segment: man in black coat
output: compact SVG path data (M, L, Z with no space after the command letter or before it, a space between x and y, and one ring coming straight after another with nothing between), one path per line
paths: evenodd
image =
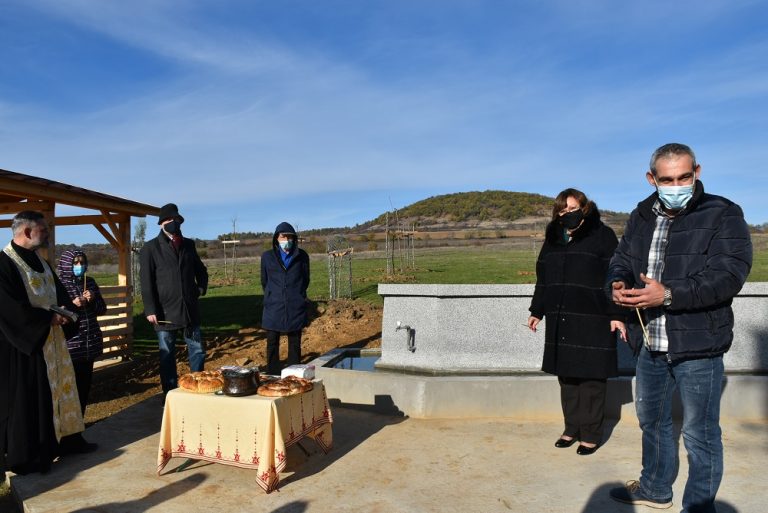
M204 367L205 351L200 328L201 322L198 299L207 292L208 278L207 269L198 256L193 240L183 237L180 226L184 221L175 204L169 203L162 207L158 220L161 230L157 237L147 242L140 251L140 273L144 312L149 323L153 325L159 339L161 385L164 394L177 387L178 376L176 366L175 347L177 332L181 330L188 349L190 371L202 371Z
M748 277L752 261L752 245L747 225L739 206L723 197L707 194L699 180L701 169L690 147L672 142L660 147L653 153L646 179L656 191L640 203L632 213L608 271L608 285L614 303L634 309L634 323L629 326L629 342L638 354L635 405L642 432L642 469L640 478L610 492L611 497L620 502L645 505L660 509L672 507L672 485L675 477L677 454L671 412L672 394L678 388L683 409L682 437L688 454L689 473L682 501L683 512L715 512L714 501L723 474L723 450L719 420L719 408L724 370L723 355L732 345L734 320L731 303Z
M288 365L300 363L301 353L301 332L307 321L306 309L307 297L307 290L310 280L310 266L308 254L297 246L297 233L290 223L284 222L277 226L273 236L272 249L265 252L261 258L261 283L264 292L262 326L267 332L267 374L279 375L281 371L279 357L279 341L281 333L286 333L288 338Z

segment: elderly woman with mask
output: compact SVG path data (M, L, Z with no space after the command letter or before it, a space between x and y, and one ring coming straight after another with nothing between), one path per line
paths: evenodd
M84 251L75 249L63 251L57 266L57 273L73 304L78 315L78 333L67 339L67 345L73 365L81 412L84 416L91 385L95 359L103 353L103 336L96 317L104 314L107 309L99 288L94 279L87 276L88 262ZM98 448L97 444L87 442L80 433L61 438L60 449L62 454L91 452Z
M87 276L88 263L86 255L82 250L65 250L58 261L57 272L73 303L77 308L79 333L67 340L67 345L73 363L81 408L84 414L91 385L91 381L95 359L103 353L103 336L96 317L104 314L107 308L97 284L94 279Z

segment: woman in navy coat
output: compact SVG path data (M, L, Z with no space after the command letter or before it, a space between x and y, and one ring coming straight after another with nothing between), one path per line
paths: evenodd
M307 321L307 290L310 280L310 267L308 254L297 246L297 235L295 229L288 222L282 222L276 227L272 241L272 249L265 252L261 258L261 282L264 294L263 305L262 326L267 332L267 373L271 375L279 375L281 370L279 356L279 342L281 333L286 333L288 338L288 365L299 364L301 356L301 332Z

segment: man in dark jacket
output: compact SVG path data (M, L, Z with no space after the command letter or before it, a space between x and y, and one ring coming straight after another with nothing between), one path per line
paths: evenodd
M611 497L623 503L639 504L661 509L671 507L677 455L671 412L672 395L676 387L679 391L683 410L682 434L689 460L689 473L682 501L684 512L715 512L714 501L723 474L723 451L719 421L719 410L723 373L723 355L732 345L734 319L730 303L747 279L752 264L752 243L740 206L722 197L706 194L699 178L701 170L690 147L672 142L657 149L652 156L647 180L657 191L641 202L631 215L608 271L608 287L615 303L634 309L635 323L629 326L629 342L638 354L635 405L642 432L642 470L640 478L610 492Z
M301 331L306 324L307 319L306 314L307 290L310 280L310 266L308 254L297 246L297 235L295 229L286 221L277 226L273 236L272 249L265 252L261 258L261 282L264 294L263 305L262 326L267 332L267 374L280 375L279 342L281 333L286 333L288 338L288 365L299 364L301 356Z
M140 274L145 317L153 325L159 340L161 384L164 394L176 387L178 378L176 366L175 347L177 331L182 330L188 351L190 370L203 371L205 352L200 329L201 318L197 299L206 293L208 281L207 269L198 256L194 241L182 236L180 225L185 221L175 204L167 204L161 208L158 224L162 227L159 235L145 244L140 252Z

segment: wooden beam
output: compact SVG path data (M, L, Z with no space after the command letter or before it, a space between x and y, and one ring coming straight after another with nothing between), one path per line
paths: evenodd
M105 285L100 287L100 291L103 297L112 296L124 296L129 293L128 288L124 286L114 285Z
M120 246L117 240L115 240L113 236L100 224L94 224L93 226L106 238L109 243L119 251L120 251Z
M56 222L58 226L62 226L83 225L92 224L103 223L103 216L94 214L92 215L63 216L61 216L56 218Z
M118 254L118 284L123 286L132 285L131 272L131 228L130 221L120 223L117 229L119 236L120 248ZM129 301L131 296L128 295Z
M55 264L54 260L55 254L56 233L55 226L55 204L45 204L37 204L41 206L40 212L41 211L48 226L49 230L48 242L47 247L42 247L36 252L43 258L48 261L52 268L55 269Z
M18 202L0 202L0 214L16 214L25 210L30 210L42 212L53 212L55 209L56 203L52 201L38 200L32 200L34 201ZM3 227L10 226L11 220L0 220L4 224L0 224Z
M26 198L24 198L17 195L0 193L0 203L11 202L16 202L21 201Z
M105 315L116 315L125 314L132 315L132 306L120 306L118 307L108 307L107 311Z
M11 202L7 202L3 201L5 202L0 202L0 213L6 214L9 213L17 213L27 208L27 203L19 201L17 202L9 201Z
M110 212L102 209L101 212L102 216L109 226L112 231L112 233L116 240L121 241L122 237L121 236L121 232L118 226L115 221L110 214Z

